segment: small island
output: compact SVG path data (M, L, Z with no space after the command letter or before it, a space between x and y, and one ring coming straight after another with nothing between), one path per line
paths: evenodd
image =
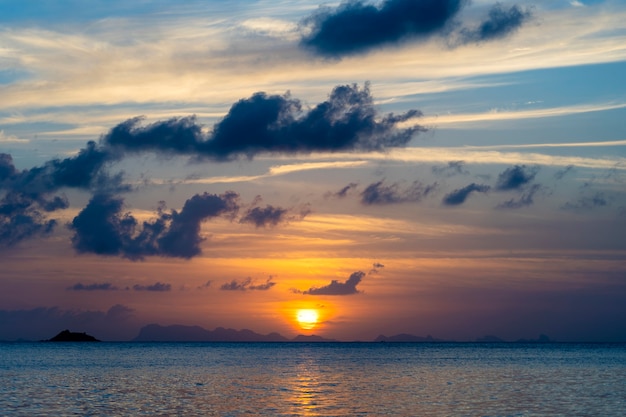
M94 337L83 332L82 333L78 332L72 332L66 329L62 331L51 339L44 341L51 342L97 342L101 341Z

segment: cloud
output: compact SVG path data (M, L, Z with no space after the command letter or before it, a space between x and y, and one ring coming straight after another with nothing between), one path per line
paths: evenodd
M207 282L197 287L198 290L202 290L205 289L210 288L213 282L212 280L208 280Z
M602 192L597 192L592 196L584 196L573 202L568 202L562 206L562 209L569 210L577 211L584 210L591 210L600 207L604 207L609 205L610 203L606 196Z
M77 283L72 286L67 288L67 290L78 291L112 291L119 289L111 283L99 283L87 284Z
M149 285L138 285L140 284L133 285L132 289L136 291L147 291L162 292L166 292L171 291L171 284L167 283L156 282L155 284Z
M378 274L380 269L384 268L384 266L382 263L376 262L374 264L373 262L372 269L367 273L370 275L374 274Z
M516 5L512 5L509 9L505 9L501 3L497 3L489 9L488 16L477 28L471 29L464 28L460 32L459 43L478 43L505 37L513 33L525 23L532 18L532 12L528 9L523 9Z
M489 191L491 187L487 185L483 185L474 183L472 183L460 189L457 189L448 194L443 197L442 204L450 206L460 205L464 203L468 197L472 192L478 192L485 193Z
M360 270L351 274L349 278L344 282L340 282L336 280L332 280L330 284L322 287L313 287L307 290L301 292L302 294L313 295L350 295L360 293L356 288L366 274Z
M286 209L269 205L262 208L257 206L249 208L240 218L240 223L249 223L254 225L258 228L275 226L281 223L297 220L301 220L311 212L309 205L305 204L298 213L292 213L290 209ZM252 204L255 205L261 202L262 200L261 196L257 196Z
M257 227L275 226L284 220L289 210L268 205L264 208L258 207L254 207L248 210L240 220L241 223L249 223L253 224Z
M326 197L344 198L353 190L358 186L358 184L353 182L347 185L336 192L332 193L330 192L326 194Z
M64 159L53 159L40 166L21 171L15 168L11 155L0 152L0 245L12 246L27 238L51 234L57 224L57 219L49 219L47 214L70 206L65 195L53 195L62 188L74 188L94 192L93 199L72 222L71 228L77 232L72 242L79 252L90 252L105 255L121 255L135 260L151 254L189 258L200 253L199 223L210 214L196 216L193 207L196 203L210 210L209 205L225 203L206 196L197 196L188 201L182 212L160 213L157 220L140 226L130 214L121 215L122 200L114 195L131 190L122 172L109 176L106 165L124 158L128 154L153 151L168 155L188 155L196 159L231 160L243 157L252 158L261 153L297 153L349 151L378 151L406 145L416 133L427 130L420 126L398 128L399 124L422 115L418 110L412 110L400 115L379 115L367 84L362 89L355 84L335 86L327 100L305 111L300 101L286 95L270 95L261 92L236 102L222 120L215 124L209 134L194 116L171 119L141 126L142 117L132 118L114 127L97 142L91 141L75 155ZM268 206L251 209L242 220L260 226L274 225L286 218L285 209ZM303 209L299 216L303 217L309 212Z
M444 31L458 12L468 2L464 0L387 0L377 6L358 1L345 1L336 8L323 7L302 22L311 31L301 39L302 45L324 56L333 57L364 52L383 45L394 44L407 39L419 40Z
M501 209L515 209L525 207L534 204L534 196L541 187L539 184L533 184L529 189L525 190L521 196L517 199L513 198L500 204L495 207Z
M249 277L242 281L232 280L231 282L223 284L220 288L220 290L229 291L242 291L255 290L266 291L270 289L277 284L273 282L273 278L271 275L264 283L260 284L254 284L254 281Z
M232 105L227 115L213 126L212 132L206 135L194 116L172 119L141 126L141 118L130 119L112 128L101 140L102 145L123 152L140 152L151 151L169 154L183 154L220 161L232 160L243 157L252 158L261 153L284 153L288 154L318 152L331 152L355 150L371 151L406 145L416 133L427 130L420 126L398 129L398 124L420 116L421 112L413 109L401 115L387 114L381 118L375 107L367 83L362 90L355 84L335 86L327 100L307 111L303 111L301 102L287 94L281 95L269 95L263 92L259 92Z
M386 186L383 179L381 181L368 185L361 194L361 203L365 205L377 205L394 204L410 202L416 202L421 200L437 188L437 184L425 185L418 181L415 181L409 186L403 189L399 183L394 183Z
M464 169L465 163L464 161L451 161L446 164L448 165L438 166L433 166L431 169L433 174L442 176L449 177L457 175L467 175L470 173Z
M486 17L474 28L463 27L457 16L462 9L471 2L467 0L385 0L377 6L358 0L342 2L337 8L322 7L302 22L305 33L301 39L301 45L322 56L336 58L347 55L362 53L385 46L398 44L407 41L421 41L433 36L438 36L449 39L450 44L457 46L469 43L478 43L503 38L511 34L533 17L530 10L513 5L507 9L499 3L492 5Z
M519 189L531 182L535 177L538 171L538 168L528 168L524 165L516 165L507 169L499 174L496 185L496 189L500 191L515 190Z
M574 170L574 166L572 165L568 165L563 169L558 171L554 174L554 178L558 180L559 180L563 179L566 175Z
M238 211L238 195L232 192L228 192L219 196L207 193L197 194L186 201L181 211L172 210L167 212L163 203L159 208L156 219L146 221L140 226L137 220L129 213L122 214L123 198L100 194L95 195L88 204L73 220L69 227L75 232L71 242L78 253L90 253L120 256L135 260L152 255L189 259L201 253L200 243L205 240L200 235L200 224L209 218L225 215L232 215Z
M0 157L0 193L4 190L0 203L0 245L12 246L25 239L37 236L44 236L50 234L58 223L55 219L48 219L46 213L68 208L70 204L65 195L51 195L62 187L79 188L87 189L91 186L97 174L108 159L107 154L98 150L94 142L89 142L86 148L82 149L76 156L63 159L53 159L47 162L42 166L20 171L15 168L11 155L2 153Z

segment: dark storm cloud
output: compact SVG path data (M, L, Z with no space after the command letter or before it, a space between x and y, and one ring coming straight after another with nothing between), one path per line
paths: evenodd
M460 205L464 203L468 197L472 192L478 192L485 193L490 190L490 186L472 183L460 189L457 189L448 194L443 197L442 204L450 206Z
M260 284L255 284L253 280L249 277L241 281L233 280L220 286L220 290L227 291L243 291L254 290L265 291L269 290L277 284L273 281L273 277L270 276L264 283Z
M67 290L78 291L114 291L119 288L110 283L99 283L87 284L77 283L72 286L67 288Z
M415 181L409 186L404 188L398 183L393 183L389 185L384 184L384 180L368 185L361 194L361 203L364 205L378 205L395 204L420 201L437 188L437 184L425 185L419 181Z
M406 145L415 134L426 129L419 126L401 129L395 127L400 123L422 115L420 111L412 110L400 115L389 114L381 118L374 106L368 84L362 90L355 84L335 87L326 101L307 111L303 110L299 100L291 98L289 94L281 95L270 95L260 92L234 103L226 116L213 126L211 134L204 134L194 117L176 118L143 126L139 125L141 118L131 119L115 127L100 140L102 144L122 152L152 151L173 154L186 154L196 157L224 161L243 157L252 158L261 153L306 153L318 151L329 152L357 150L371 151Z
M516 165L507 169L499 174L496 185L496 189L500 191L516 190L521 188L533 181L538 171L537 167L529 168L524 165Z
M171 284L167 283L156 282L155 284L149 285L138 285L140 284L133 285L132 289L135 291L142 291L163 292L167 292L171 291Z
M376 6L360 1L345 1L336 8L322 7L302 23L310 29L310 33L304 36L301 41L303 46L310 48L320 55L334 57L367 51L373 48L395 43L408 39L423 39L435 34L443 32L467 1L463 0L387 0Z
M340 282L336 280L332 280L330 284L322 287L313 287L307 290L301 292L302 294L313 295L350 295L360 293L356 288L366 274L360 270L351 274L349 278L344 282Z
M434 175L439 175L449 177L456 175L468 175L469 173L465 168L465 161L450 161L447 165L439 166L433 166L431 169Z
M521 196L517 199L513 198L500 204L495 207L501 209L515 209L525 207L534 204L534 195L540 190L541 186L538 184L534 184L523 192Z
M478 43L506 37L516 31L532 17L531 11L527 9L523 9L516 5L512 6L506 10L500 3L495 3L488 12L488 16L477 28L471 29L464 28L460 31L460 35L457 41L462 44L465 43Z
M73 220L70 227L75 233L72 239L73 246L80 253L93 253L101 255L118 255L135 260L152 255L184 258L188 259L201 253L200 244L204 239L200 235L201 223L209 218L225 215L232 215L238 211L238 195L232 192L228 192L219 196L207 193L195 195L186 201L181 211L172 210L168 212L163 204L159 209L156 218L139 225L138 221L129 213L122 214L123 198L106 195L95 195L88 204Z

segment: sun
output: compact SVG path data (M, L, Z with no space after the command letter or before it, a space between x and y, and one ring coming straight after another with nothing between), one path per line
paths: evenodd
M318 322L319 316L317 310L311 309L301 309L297 311L296 319L298 323L302 329L309 330L314 328Z

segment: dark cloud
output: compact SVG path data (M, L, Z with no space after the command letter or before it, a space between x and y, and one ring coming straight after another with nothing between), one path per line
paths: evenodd
M106 173L102 171L104 164L110 160L109 152L98 148L95 142L90 142L77 155L63 159L52 159L42 166L20 171L15 168L10 155L0 153L0 190L3 194L0 204L0 245L12 246L27 238L50 234L58 222L54 219L49 219L45 214L70 207L66 195L52 195L62 188L92 189L97 182L106 183L110 182Z
M249 223L253 224L257 227L275 226L285 220L288 210L281 208L268 205L264 208L258 207L254 207L250 209L244 214L240 220L241 223Z
M273 278L271 275L264 283L260 284L255 284L253 280L249 277L242 281L232 280L231 282L223 284L220 288L220 290L229 291L241 291L256 290L265 291L270 289L276 284L273 280Z
M103 255L118 255L134 260L153 255L169 257L191 258L201 253L200 244L204 239L200 234L201 223L210 218L222 215L233 215L238 209L238 195L232 191L219 196L207 193L195 195L186 201L181 211L172 210L167 212L163 203L159 208L157 218L140 224L130 213L122 214L123 198L106 195L95 195L88 204L73 220L69 227L76 232L72 238L73 247L80 253L93 253Z
M158 246L160 254L167 256L179 257L188 259L201 253L200 244L205 239L200 236L200 227L202 222L209 218L225 215L232 215L238 211L237 201L239 196L234 191L219 195L205 193L201 195L195 195L187 201L180 212L174 210L168 215L160 219L171 219L169 226L157 239ZM154 234L150 234L149 239L150 244L154 241ZM161 231L161 224L159 223L157 229Z
M368 185L361 194L361 203L365 205L377 205L394 204L420 201L437 188L437 184L425 185L419 181L415 181L409 186L403 188L400 183L395 183L388 185L384 184L384 180Z
M99 283L87 284L77 283L72 286L67 288L67 290L78 291L112 291L119 289L111 283Z
M30 206L30 202L26 207L12 206L11 202L7 202L7 196L0 203L0 245L7 246L13 246L25 239L31 238L35 236L46 236L50 234L57 225L56 219L48 219L38 210Z
M591 210L596 208L608 206L610 203L606 196L602 192L597 192L591 196L584 196L573 202L568 202L562 206L563 209L568 210L572 210L576 211L583 210Z
M141 285L137 284L132 287L133 290L138 291L145 291L162 292L166 292L171 291L171 284L167 283L156 282L155 284L149 285Z
M532 12L528 9L523 9L517 5L513 5L506 10L501 3L497 3L490 8L487 18L476 28L472 29L463 28L460 32L459 43L478 43L506 37L516 31L525 23L532 18Z
M344 198L348 195L350 191L354 190L359 185L356 183L350 183L336 192L330 192L326 194L326 197Z
M156 220L141 225L129 214L120 214L123 200L115 195L133 190L124 181L124 173L109 174L107 164L120 160L130 153L153 151L165 155L187 154L193 158L223 161L244 157L252 158L260 153L297 153L347 151L356 150L371 151L406 145L416 133L426 130L420 126L398 129L397 124L422 115L418 110L412 110L400 115L381 115L376 109L367 83L362 89L355 84L336 86L327 100L305 111L300 102L289 95L270 95L261 92L233 104L227 115L208 134L193 116L177 118L141 126L142 117L130 119L114 127L97 142L91 141L75 155L64 159L55 158L40 166L21 171L15 168L11 155L0 152L0 245L11 246L25 239L51 233L58 222L48 217L50 213L70 207L66 195L54 195L62 188L82 189L93 193L94 197L74 220L70 227L77 232L72 241L76 250L104 255L120 255L138 260L147 254L188 258L199 254L199 229L201 221L213 215L210 210L231 211L234 204L232 198L205 195L192 198L181 212L161 212ZM250 210L242 220L259 226L274 225L286 219L285 209L269 206ZM304 208L299 214L300 219L309 212Z
M443 176L450 177L456 175L468 175L469 173L465 168L465 161L450 161L447 165L439 166L433 166L431 169L433 174Z
M515 209L525 207L534 204L534 195L540 190L541 186L539 184L535 184L530 187L524 191L520 197L516 199L513 198L500 204L495 207L501 209Z
M443 197L442 203L449 206L460 205L464 203L468 197L472 192L478 192L485 193L490 190L490 186L472 183L460 189L457 189L448 194Z
M205 134L194 117L176 118L141 126L141 118L130 119L113 128L101 140L102 146L114 148L119 152L153 151L169 154L184 154L221 161L236 159L242 157L252 158L261 153L306 153L318 151L382 150L390 147L405 146L415 134L426 129L420 126L401 129L395 127L400 123L422 115L420 111L412 110L400 115L389 114L381 117L374 106L368 84L362 90L354 84L335 87L327 100L307 111L303 111L301 102L288 95L270 95L260 92L234 103L226 116L213 126L211 134Z
M311 31L300 40L303 46L310 48L320 55L332 57L364 52L374 48L409 39L423 39L435 34L443 32L467 1L463 0L387 0L376 6L360 1L345 1L336 8L323 7L303 22Z
M202 285L198 286L197 289L200 290L210 288L213 282L212 280L208 280L207 282Z
M336 280L332 280L330 284L322 287L313 287L307 290L301 292L302 294L313 295L350 295L359 293L357 286L365 275L363 271L358 271L351 274L349 278L344 282L340 282Z
M322 56L333 58L370 51L375 48L397 44L407 41L421 41L433 36L439 36L448 40L449 44L457 46L469 43L479 43L503 38L511 34L532 18L532 11L513 5L508 8L497 2L490 8L486 17L474 28L464 27L457 17L462 9L469 4L470 0L386 0L376 5L359 0L343 1L337 8L322 7L302 22L306 34L301 38L301 45Z
M560 180L575 169L573 165L568 165L563 169L558 171L554 174L554 178L558 180Z
M384 265L380 263L377 262L372 264L372 269L367 273L371 275L373 274L377 274L379 273L379 269L384 268Z
M4 153L0 153L0 183L16 175L17 171L13 163L12 155Z
M93 253L101 255L118 255L124 252L124 248L129 246L137 221L128 213L121 215L124 199L102 194L98 194L91 199L88 204L73 220L69 227L76 232L72 238L72 244L75 250L81 253Z
M501 191L516 190L521 188L533 181L538 171L537 167L529 168L524 165L516 165L507 169L499 174L496 185L496 189Z

